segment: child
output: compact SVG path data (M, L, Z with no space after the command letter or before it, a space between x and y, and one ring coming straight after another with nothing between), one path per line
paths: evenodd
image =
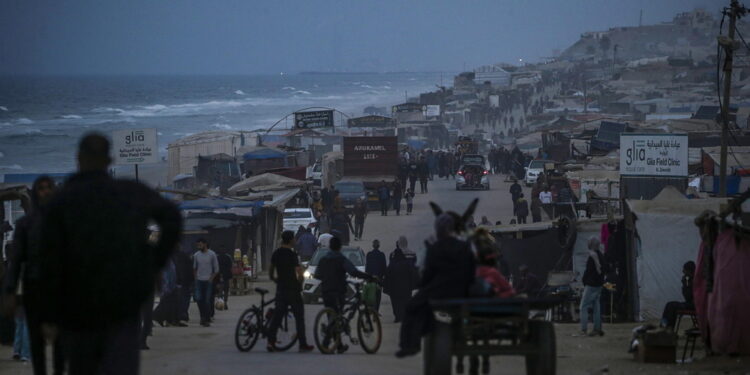
M407 189L407 191L405 197L407 205L407 215L410 215L412 211L413 207L413 203L414 193L411 189Z

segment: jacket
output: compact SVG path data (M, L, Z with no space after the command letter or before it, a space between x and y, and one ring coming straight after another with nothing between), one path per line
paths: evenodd
M357 270L350 260L343 256L340 251L330 251L319 262L313 277L321 281L321 292L324 294L328 293L345 294L347 290L347 280L346 275L348 274L354 277L368 280L372 278L367 274Z
M467 242L451 237L438 239L427 247L422 277L419 283L420 291L430 298L460 298L468 295L468 289L474 281L476 266L474 256Z
M381 278L385 276L387 266L386 262L386 258L384 253L378 249L372 249L366 256L366 263L365 272L368 274L379 277Z
M586 268L583 276L582 281L585 286L601 287L604 283L604 277L608 271L607 263L601 253L597 251L596 253L600 263L601 267L601 272L597 272L595 260L590 255L587 259Z
M101 330L112 324L137 317L144 302L153 291L157 276L177 244L181 231L182 219L177 207L146 186L134 181L113 179L103 171L74 174L46 207L46 214L42 224L41 246L43 278L42 283L53 309L49 312L62 327L77 330ZM148 226L153 221L160 229L158 242L150 244Z

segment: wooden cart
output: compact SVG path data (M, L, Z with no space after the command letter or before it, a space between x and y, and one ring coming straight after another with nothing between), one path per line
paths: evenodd
M504 355L523 355L526 360L526 373L536 375L553 375L556 371L556 346L554 326L550 321L530 319L530 312L538 310L547 310L560 303L560 299L463 299L431 301L435 314L435 324L431 333L424 339L423 371L424 375L448 375L453 373L453 356L457 359L455 373L464 373L463 357L469 357L471 365L478 367L480 359L486 374L489 370L489 356Z

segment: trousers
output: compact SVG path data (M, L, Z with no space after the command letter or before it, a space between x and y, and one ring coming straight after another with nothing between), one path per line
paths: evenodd
M139 345L140 320L137 315L121 322L113 323L106 327L91 331L75 330L65 330L63 339L65 343L66 356L69 360L69 375L93 375L97 374L118 375L137 375L139 371L140 350Z
M585 286L580 306L580 323L582 331L586 331L588 323L588 309L592 307L593 313L594 330L598 331L602 331L601 310L601 306L600 299L602 287Z
M304 307L300 292L296 291L280 291L276 293L275 302L275 307L274 314L269 327L269 342L275 342L278 329L282 322L284 316L286 316L290 308L294 316L296 327L297 336L299 340L300 347L307 346L305 327L305 322Z
M211 316L210 304L212 304L212 294L213 290L212 286L212 282L208 280L196 280L195 285L195 298L199 308L201 319L201 323L208 322Z

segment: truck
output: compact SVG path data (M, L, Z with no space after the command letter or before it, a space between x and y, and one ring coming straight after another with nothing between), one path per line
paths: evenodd
M361 182L364 186L368 207L372 209L379 206L377 190L384 180L389 184L397 178L399 158L397 136L371 136L369 137L344 137L343 144L343 174L341 181Z

